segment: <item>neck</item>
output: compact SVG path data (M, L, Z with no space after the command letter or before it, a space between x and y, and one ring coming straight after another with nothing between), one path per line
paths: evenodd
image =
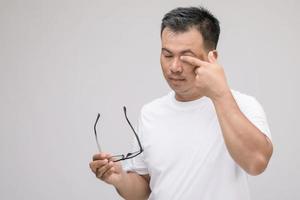
M175 98L177 101L186 102L195 100L199 99L205 95L195 93L191 94L179 94L175 92Z

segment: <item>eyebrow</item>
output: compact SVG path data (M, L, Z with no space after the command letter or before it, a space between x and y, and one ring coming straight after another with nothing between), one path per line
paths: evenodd
M190 53L194 55L196 58L197 56L192 50L188 49L181 51L180 54ZM173 54L171 50L170 52L170 50L166 48L162 48L162 51L166 51L171 54Z

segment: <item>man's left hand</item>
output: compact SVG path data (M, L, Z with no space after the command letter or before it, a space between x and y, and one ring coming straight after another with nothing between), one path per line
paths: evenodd
M191 65L196 67L195 70L195 87L202 93L206 96L214 100L221 98L229 92L230 92L230 89L227 83L224 71L222 66L219 65L213 51L208 52L208 62L199 59L195 57L189 56L181 56L180 59L185 62Z

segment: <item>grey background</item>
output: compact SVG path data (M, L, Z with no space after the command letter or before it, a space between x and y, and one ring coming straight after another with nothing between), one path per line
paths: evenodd
M219 45L220 62L224 67L231 87L242 92L255 96L265 108L273 137L274 153L268 169L262 175L250 178L250 184L253 200L300 199L299 184L299 130L298 114L299 110L299 44L300 27L299 1L294 0L208 1L181 1L177 0L161 1L142 1L134 0L104 1L100 0L82 1L61 0L51 1L33 1L0 0L0 171L0 199L53 199L120 199L112 187L97 180L90 171L88 164L96 149L92 128L97 112L101 112L102 116L100 128L103 149L115 153L128 152L132 134L124 119L121 106L127 105L129 118L135 125L141 105L167 93L169 89L162 76L159 63L160 43L159 31L161 18L168 11L178 6L205 5L221 20L221 35Z

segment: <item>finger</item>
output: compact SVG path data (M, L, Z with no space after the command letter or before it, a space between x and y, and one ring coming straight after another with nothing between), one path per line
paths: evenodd
M202 66L206 66L208 63L197 58L190 56L181 56L180 59L185 62L194 66L200 67Z
M114 155L116 156L112 156L108 157L109 162L110 161L114 161L118 160L122 157L126 157L124 155L120 156L122 155Z
M107 167L108 169L108 165L106 165L100 168L97 168L96 173L95 174L97 178L101 179L103 174L106 169Z
M110 169L105 172L102 176L102 180L107 180L114 172L115 174L114 170L114 167L111 167Z
M98 160L91 162L90 163L90 167L93 172L96 173L97 169L102 167L108 163L108 160L106 159L102 160Z
M109 170L109 169L113 167L113 162L109 162L109 163L102 167L97 169L96 172L96 176L101 179L102 179L103 174Z
M194 72L196 75L200 75L203 71L204 68L198 67L196 68L195 68Z
M113 174L117 172L116 171L114 165L113 164L102 174L101 179L104 180L106 179Z
M95 154L93 157L93 161L98 160L100 160L108 158L111 156L109 153L100 152L102 153Z
M96 173L96 169L97 169L94 164L94 162L90 162L89 165L89 166L93 173Z
M195 80L197 81L201 81L201 75L197 74L196 73Z

